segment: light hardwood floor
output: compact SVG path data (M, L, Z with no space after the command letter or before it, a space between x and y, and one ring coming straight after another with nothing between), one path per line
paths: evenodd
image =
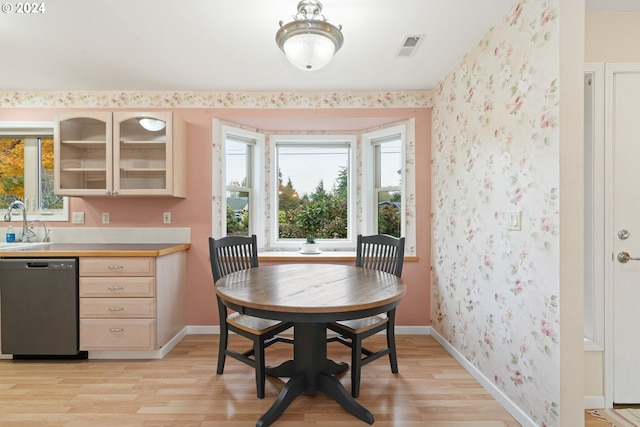
M218 335L189 335L162 360L13 361L0 359L0 426L23 427L219 427L254 427L257 420L273 403L282 387L283 380L267 377L266 397L261 400L256 397L253 370L229 357L223 375L215 375ZM395 375L391 373L387 358L380 359L363 368L361 391L358 401L373 413L376 427L515 427L520 426L431 336L399 335L397 339L400 373ZM272 427L362 427L368 425L347 413L333 400L320 393L314 396L302 396L296 399L280 418L274 423ZM279 342L267 350L267 364L274 365L292 357L292 346ZM329 343L328 355L335 360L349 361L348 348L337 343ZM235 348L249 341L231 335L230 347ZM350 390L349 370L339 380ZM370 342L383 344L384 336L373 336Z
M585 410L585 427L615 427L612 423L598 417L592 414L590 410Z

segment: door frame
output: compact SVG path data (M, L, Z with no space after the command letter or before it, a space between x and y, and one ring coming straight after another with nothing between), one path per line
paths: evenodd
M605 64L605 97L604 142L604 245L604 255L602 259L604 266L604 324L605 328L604 353L604 387L606 408L612 407L614 402L614 373L613 358L614 344L613 335L614 331L613 318L613 286L614 246L613 195L613 113L612 109L613 103L613 88L615 75L623 73L640 73L640 64L622 63Z
M602 352L605 347L605 278L604 268L606 263L604 238L605 232L605 193L604 189L605 165L604 155L605 145L604 137L605 91L605 63L586 63L584 69L584 74L591 77L591 121L585 120L585 264L585 283L589 283L589 288L585 290L585 299L588 293L592 303L590 309L585 308L585 314L591 318L590 322L593 326L589 334L585 330L585 350ZM587 132L591 135L590 145L586 140Z

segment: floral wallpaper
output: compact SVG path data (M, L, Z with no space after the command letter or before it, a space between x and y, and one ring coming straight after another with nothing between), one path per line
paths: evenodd
M18 107L115 108L288 108L382 108L427 107L432 106L432 91L340 92L220 92L196 91L172 92L126 91L119 92L103 91L84 91L38 92L33 91L5 92L0 91L0 108Z
M432 164L433 189L432 194L432 326L439 333L536 424L542 426L560 426L559 247L558 226L559 176L558 82L559 62L558 0L520 0L515 3L509 14L486 35L439 84L434 93ZM521 230L507 230L509 212L521 215Z

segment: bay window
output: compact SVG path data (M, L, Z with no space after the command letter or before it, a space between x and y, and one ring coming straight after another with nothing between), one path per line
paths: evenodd
M314 238L323 251L355 251L356 235L381 233L407 237L406 255L415 255L415 174L413 158L415 146L413 120L367 132L352 132L336 134L313 132L285 133L255 132L214 119L213 163L212 236L256 234L261 251L297 250L307 238Z

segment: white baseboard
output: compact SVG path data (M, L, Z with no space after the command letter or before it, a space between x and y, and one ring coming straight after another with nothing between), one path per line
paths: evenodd
M88 359L163 359L188 333L188 327L185 327L172 338L162 347L155 351L88 351Z
M604 396L585 396L584 399L584 403L585 409L602 409L606 407L605 404L605 400Z
M410 335L430 335L431 331L431 326L396 326L395 331L397 335L405 334ZM195 335L200 334L219 334L220 330L219 326L196 325L194 326L186 326L187 334L191 334Z
M187 326L187 334L191 335L208 334L220 334L220 327L216 325L217 326L201 325L197 325L193 326Z
M524 427L537 427L537 424L499 389L481 372L466 359L463 355L435 330L432 329L430 334L449 352L451 356L455 358L492 396L503 407Z
M395 331L396 335L431 335L431 326L396 326Z

